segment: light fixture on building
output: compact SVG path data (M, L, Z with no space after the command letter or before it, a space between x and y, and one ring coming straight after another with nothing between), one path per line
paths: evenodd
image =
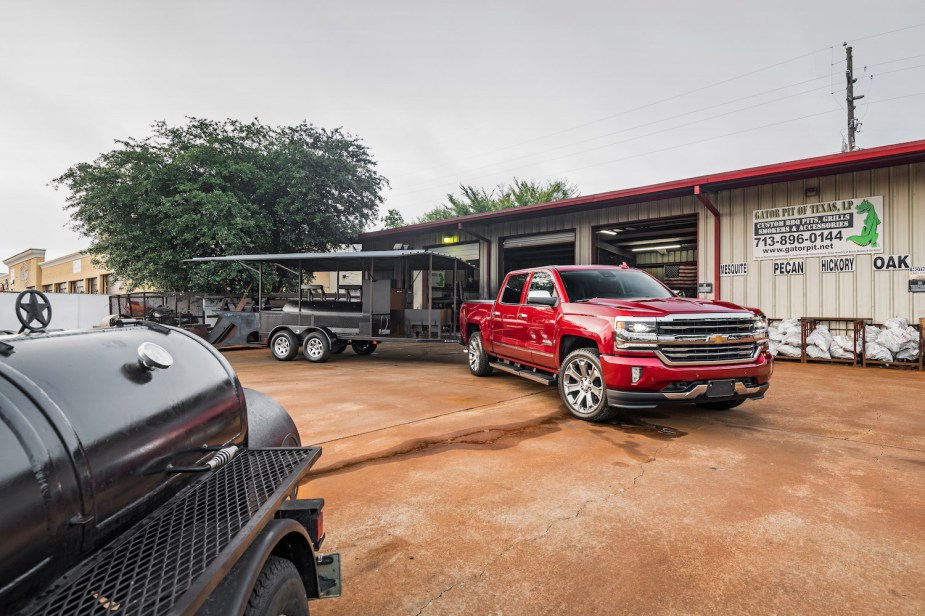
M455 236L449 235L444 235L442 238L442 243L445 244L451 244L456 243L457 239Z
M805 190L805 197L810 198L818 196L818 188L816 187L807 187Z
M599 233L613 236L617 235L617 231L608 229L604 229L599 231Z
M635 248L632 249L633 252L654 251L658 251L676 249L680 249L682 245L678 244L673 244L671 245L654 246Z

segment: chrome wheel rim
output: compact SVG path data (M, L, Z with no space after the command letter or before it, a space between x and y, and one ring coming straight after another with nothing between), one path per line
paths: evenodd
M274 351L277 356L286 356L290 351L290 342L286 336L278 336L274 343Z
M579 357L570 362L564 371L562 384L564 397L571 410L580 415L586 415L595 412L604 398L604 383L600 372L593 362L587 358Z
M468 359L471 371L478 371L480 364L481 344L477 338L471 338L469 344L469 354Z
M305 342L305 351L308 356L313 359L317 359L321 357L324 351L323 342L318 338L311 338Z

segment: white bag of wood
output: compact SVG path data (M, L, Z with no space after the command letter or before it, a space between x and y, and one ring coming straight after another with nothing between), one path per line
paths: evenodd
M897 328L882 329L875 341L877 344L889 350L891 354L895 354L899 352L902 345L909 341L909 337L904 330Z
M807 337L806 341L808 352L810 346L816 346L828 356L833 337L826 326L818 325Z
M848 336L844 335L835 335L829 349L830 354L833 358L842 359L853 359L855 355L854 352L853 340Z
M868 342L865 348L865 355L867 360L880 361L893 361L893 357L889 350L876 342Z
M802 344L801 330L798 328L787 332L782 342L781 340L782 344L799 348Z
M864 327L864 329L867 343L875 342L881 331L879 327L868 325ZM857 339L858 349L863 349L864 341L859 333Z
M779 344L777 341L773 340L769 340L769 351L771 355L776 357L778 354L778 348Z
M799 330L800 326L800 323L798 319L783 319L778 326L778 329L782 332L787 333L794 329Z
M893 319L887 320L884 324L884 328L891 329L897 329L905 330L908 326L908 322L906 318L900 317L894 317Z
M780 344L777 348L779 354L790 357L798 357L802 354L799 346L794 346L786 344Z
M831 359L831 356L828 350L820 348L820 347L814 344L808 344L806 348L806 352L808 356L814 358L827 359Z
M914 361L918 359L919 349L919 333L915 328L908 326L905 330L906 335L909 339L901 345L899 350L895 355L896 359L908 361Z
M770 340L779 342L783 340L785 334L776 326L772 326L768 328L768 336Z

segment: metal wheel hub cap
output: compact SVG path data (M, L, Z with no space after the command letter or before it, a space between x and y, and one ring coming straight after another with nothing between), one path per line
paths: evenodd
M323 351L321 340L315 339L309 341L307 346L310 356L315 357L320 357Z
M284 355L288 353L290 349L290 345L288 339L284 337L281 337L276 340L274 347L278 355Z

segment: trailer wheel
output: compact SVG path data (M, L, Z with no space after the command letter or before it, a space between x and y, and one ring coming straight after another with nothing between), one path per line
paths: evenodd
M347 342L340 340L335 340L331 346L331 354L339 354L343 352L347 348L348 344Z
M330 358L331 352L330 344L327 337L323 332L315 331L308 334L305 339L303 345L303 352L305 356L310 362L317 363L321 363L325 362Z
M378 345L370 341L356 341L351 344L353 351L358 355L369 355L373 353L376 349Z
M274 334L271 339L269 345L274 358L281 361L287 361L291 360L298 354L299 346L298 338L291 332L287 330L281 330Z
M309 616L308 604L304 586L297 568L291 561L275 556L270 556L264 565L254 587L245 612L245 616Z
M493 370L489 363L489 357L485 351L482 338L480 332L474 332L469 336L468 349L468 361L471 373L477 376L487 376L491 374Z
M599 358L596 350L581 347L569 354L561 365L558 376L560 396L571 414L579 419L596 422L604 421L614 416L617 411L608 405L606 395L606 385L604 381Z

